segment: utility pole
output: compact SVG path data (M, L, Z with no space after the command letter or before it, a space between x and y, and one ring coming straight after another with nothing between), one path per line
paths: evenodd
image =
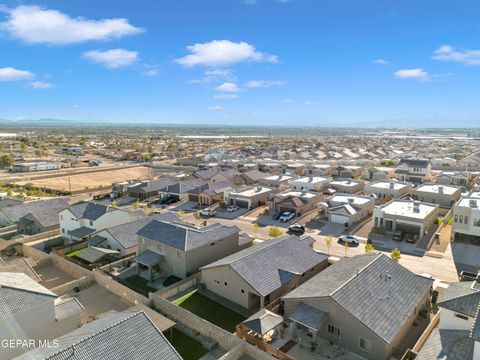
M69 176L68 178L69 185L69 189L70 195L72 195L71 186L71 180Z

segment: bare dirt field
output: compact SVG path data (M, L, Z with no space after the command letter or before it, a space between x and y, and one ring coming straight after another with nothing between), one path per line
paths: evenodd
M118 182L135 179L144 180L160 175L165 172L142 166L141 167L125 168L127 169L108 170L83 174L79 174L67 176L62 176L51 178L17 182L17 184L22 185L30 183L37 187L44 187L57 190L69 191L71 185L71 191L76 191L89 189L94 190L98 188L108 187L114 182Z

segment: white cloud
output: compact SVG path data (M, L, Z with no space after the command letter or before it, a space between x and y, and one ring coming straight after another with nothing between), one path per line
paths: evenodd
M139 58L139 53L135 51L131 51L123 49L113 49L105 51L100 51L96 50L83 53L83 57L91 61L102 65L108 68L118 68L128 66L136 62Z
M305 100L303 104L306 106L311 106L315 104L311 101L309 100Z
M48 89L54 87L54 85L50 83L39 81L29 82L29 86L34 89Z
M138 34L145 30L131 25L127 19L119 18L95 20L91 20L80 17L73 18L56 10L51 10L35 6L19 6L15 8L8 10L8 20L0 24L0 30L8 33L13 37L24 41L28 43L37 44L41 43L61 45L96 40L109 40L121 38L125 36Z
M399 79L416 79L422 81L427 81L430 79L428 74L424 69L420 68L415 68L413 69L405 69L399 70L394 73L394 76Z
M236 94L225 94L221 93L223 94L218 94L214 96L215 99L224 100L234 99L238 98L238 95Z
M227 40L215 40L205 43L198 43L187 47L187 49L191 54L175 60L179 64L188 67L199 65L211 67L218 67L229 66L237 63L249 61L258 62L277 62L278 60L276 56L257 51L254 46L244 42L234 42Z
M377 59L373 61L376 64L385 65L390 63L387 60L383 59Z
M158 70L154 69L150 69L148 70L147 70L143 73L145 76L152 77L158 76L159 74Z
M228 82L226 82L222 84L216 87L215 86L215 90L222 92L239 92L240 90L236 83Z
M29 71L16 69L12 67L3 67L5 68L0 68L0 82L14 81L29 80L34 79L35 75Z
M291 99L288 98L281 100L285 103L291 103L294 101Z
M188 83L195 84L218 82L222 81L227 80L231 82L237 80L237 78L231 69L209 69L204 72L204 76L200 79L193 79L188 81Z
M224 111L228 110L226 108L219 105L215 105L217 106L211 106L207 109L209 110L214 111Z
M253 81L248 81L245 85L246 87L253 88L266 88L274 86L281 86L285 84L287 82L283 81L279 81L263 80L251 80Z
M435 50L433 58L434 60L438 60L452 62L457 62L462 63L466 65L480 65L480 50L456 50L453 46L447 45L442 45L436 50Z

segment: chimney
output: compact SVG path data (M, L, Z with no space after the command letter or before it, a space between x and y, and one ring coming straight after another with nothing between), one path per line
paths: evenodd
M469 204L470 207L472 208L476 208L477 206L477 200L473 199L470 199Z

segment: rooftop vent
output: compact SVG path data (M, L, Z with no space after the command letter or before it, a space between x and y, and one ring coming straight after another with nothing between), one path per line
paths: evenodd
M477 200L473 199L470 199L469 204L470 207L475 208L477 207Z
M439 194L443 194L444 190L443 186L439 186L438 188L438 192Z
M390 182L389 188L392 189L394 189L395 184L392 180L392 182Z
M354 203L354 198L348 198L348 203Z

